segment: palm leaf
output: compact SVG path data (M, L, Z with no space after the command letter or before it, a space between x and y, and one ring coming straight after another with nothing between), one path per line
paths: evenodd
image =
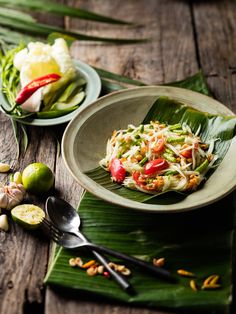
M5 53L12 48L11 45L15 46L19 45L19 42L29 43L30 42L35 41L35 38L31 36L27 35L17 32L11 30L7 28L0 27L0 37L2 41L0 44L0 46L5 45L6 45L7 49L5 49Z
M133 23L125 21L112 18L102 15L98 14L88 11L73 7L58 3L51 2L43 0L23 0L25 1L19 0L0 0L0 4L7 7L14 8L19 8L32 11L39 12L45 12L52 13L57 15L74 17L76 18L94 21L106 23L116 24L133 25Z
M235 116L224 116L214 115L198 111L181 103L165 97L159 97L149 111L143 122L145 124L157 120L161 122L171 124L184 123L184 122L188 124L194 133L198 130L199 126L201 126L200 134L199 135L203 142L207 142L213 139L218 139L216 143L214 152L219 158L219 162L221 161L226 153L235 134L236 118ZM112 181L111 183L110 174L101 168L97 168L87 172L87 175L96 182L112 192L129 199L141 202L147 202L157 204L164 204L169 202L173 203L173 197L169 197L169 192L157 194L156 196L150 195L137 191L130 190ZM176 195L174 201L178 198L184 197L184 195Z
M200 287L204 279L211 274L219 274L221 278L222 288L218 290L194 292L189 288L189 278L180 278L178 284L171 284L148 275L143 271L131 266L132 276L129 280L138 293L131 297L123 291L111 280L106 279L102 276L88 277L85 271L70 267L68 263L69 259L78 255L85 261L91 259L91 255L80 251L76 252L59 249L45 279L46 284L63 288L71 288L114 300L148 306L165 308L171 310L175 309L198 313L202 310L208 313L226 313L229 308L231 289L231 267L233 217L234 209L226 204L232 204L232 197L217 203L213 206L189 213L182 213L171 217L169 214L161 215L150 214L128 210L124 208L110 204L96 198L87 192L79 205L79 212L83 222L83 231L90 240L123 252L137 256L151 262L153 257L164 257L170 271L174 274L180 268L186 269L195 273L197 283ZM214 214L214 223L211 222ZM221 214L224 207L224 215Z
M147 42L148 39L128 39L104 37L94 36L85 35L77 32L68 31L62 28L34 22L27 20L25 21L12 15L6 16L0 12L0 24L5 26L9 28L12 28L26 33L35 35L40 36L47 36L53 32L59 33L63 33L72 37L76 40L84 40L95 41L108 42L120 44L127 44L142 43Z

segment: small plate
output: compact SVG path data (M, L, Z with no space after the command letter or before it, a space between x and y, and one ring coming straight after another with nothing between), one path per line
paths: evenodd
M126 128L128 124L139 125L142 121L158 96L166 96L186 104L196 109L214 114L218 114L232 116L233 112L217 101L204 95L188 90L180 88L163 86L153 86L123 90L103 97L88 106L79 110L77 116L70 122L65 131L62 142L62 152L64 161L68 169L75 179L87 190L96 196L106 201L122 206L138 210L142 210L156 212L181 212L204 206L213 203L226 195L236 187L236 168L235 164L236 148L236 137L234 137L228 150L223 160L201 189L192 193L180 201L165 205L143 203L131 200L118 195L108 190L94 181L86 175L86 171L96 168L100 160L104 157L106 150L106 144L114 129L116 130Z
M46 119L40 119L36 118L29 121L25 121L21 119L15 119L22 123L30 125L41 126L49 126L61 124L68 122L74 117L76 116L81 107L85 107L89 105L89 104L97 99L100 93L101 89L101 81L99 76L95 70L84 62L78 60L74 60L74 62L78 71L85 79L87 83L85 91L86 91L86 96L84 100L79 107L79 108L68 114L56 118ZM9 108L9 104L2 92L0 92L0 103L7 109ZM0 91L1 89L1 80L0 82Z

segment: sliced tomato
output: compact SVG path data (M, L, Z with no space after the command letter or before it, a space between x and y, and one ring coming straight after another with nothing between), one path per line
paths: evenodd
M111 173L113 180L117 182L118 183L122 183L124 180L126 175L126 171L122 164L122 162L117 158L113 158L111 161L109 169Z
M187 159L190 158L192 158L192 148L188 148L190 149L187 149L181 152L180 154ZM199 145L197 144L199 143L194 143L194 150L197 150ZM189 146L187 145L184 147L182 148L186 148Z
M163 151L164 149L165 144L165 140L162 138L158 139L158 140L154 148L153 147L153 152L155 153L159 153Z
M141 173L139 171L135 171L133 174L133 178L137 185L143 189L149 191L154 191L156 189L155 186L156 185L150 186L148 186L146 181L147 179L147 177L146 177Z
M165 169L169 167L169 165L167 161L165 159L161 158L159 158L152 160L145 164L144 169L144 174L147 175L153 175L159 172L160 171Z

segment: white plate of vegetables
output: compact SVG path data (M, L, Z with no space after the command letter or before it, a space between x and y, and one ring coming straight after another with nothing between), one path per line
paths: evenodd
M22 44L6 53L2 60L2 64L0 86L0 103L2 111L15 120L27 124L41 126L47 126L65 123L71 120L77 113L80 106L86 106L98 98L101 90L101 81L96 71L88 65L78 60L72 60L68 48L64 39L58 38L53 45L46 44L39 42L34 42L30 43L26 46Z

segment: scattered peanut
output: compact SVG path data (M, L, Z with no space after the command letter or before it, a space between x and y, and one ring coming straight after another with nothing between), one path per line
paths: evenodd
M6 232L9 230L9 226L8 222L7 215L3 214L5 215L1 215L0 218L0 229Z
M206 286L210 284L216 284L219 279L219 276L217 275L212 275L208 277L204 280L203 285Z
M97 275L98 271L97 267L92 267L94 266L87 268L87 270L86 271L89 276L93 276Z
M125 267L121 272L124 276L129 276L131 273L130 269L129 269Z
M211 289L217 289L221 287L220 283L219 285L218 282L220 277L218 276L220 275L212 275L210 276L205 279L201 288L202 290Z
M125 268L125 266L123 265L117 265L117 271L122 272Z
M96 264L96 261L95 260L91 260L89 261L81 266L81 267L86 269L91 267L92 266Z
M193 291L198 291L198 288L195 280L191 279L193 280L190 280L190 286Z
M218 289L222 286L219 284L211 284L204 286L204 285L200 288L203 290L209 290L214 289Z
M104 272L104 266L103 265L99 265L97 268L99 274L103 274Z
M154 266L163 267L165 263L165 258L153 258L153 264Z
M108 263L108 264L110 267L111 268L114 270L117 270L117 265L115 263L111 262Z
M178 271L177 269L177 273L182 276L189 277L196 277L194 276L196 275L191 272L187 271L183 269L179 269Z
M5 163L1 163L0 161L0 171L1 173L5 173L9 171L10 169L10 165Z
M75 258L71 258L69 261L69 265L73 267L77 266L76 259Z
M83 263L82 259L80 257L76 257L75 260L76 265L80 267L82 267Z

